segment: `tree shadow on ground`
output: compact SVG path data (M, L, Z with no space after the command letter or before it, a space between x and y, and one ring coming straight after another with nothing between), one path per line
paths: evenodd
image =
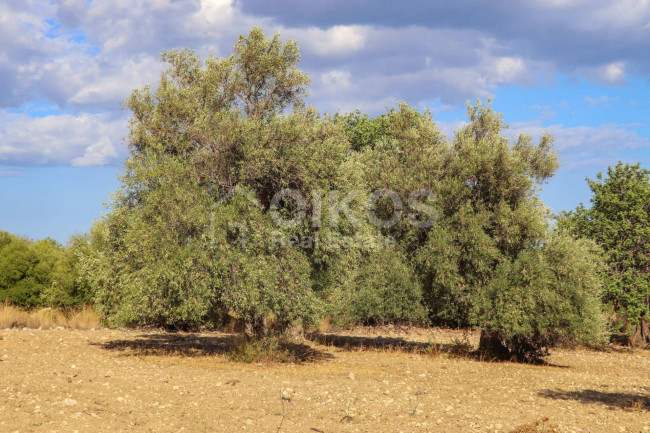
M650 411L650 395L638 393L605 392L587 389L580 391L569 391L553 390L547 389L537 393L542 397L558 400L575 400L585 404L593 403L594 404L601 404L613 408L619 408L632 411Z
M467 341L459 340L452 343L427 343L419 341L412 341L397 337L384 338L380 336L376 337L348 336L315 332L306 335L307 339L317 344L334 347L349 351L370 350L396 351L400 352L424 355L434 355L442 353L447 354L453 357L473 360L483 362L518 362L514 360L501 360L489 357ZM542 359L526 365L534 365L558 368L570 368L569 366L554 364Z
M306 344L287 342L274 342L273 349L256 345L256 342L248 342L239 335L231 334L202 335L181 333L152 333L139 335L132 339L123 339L110 341L103 343L90 343L106 350L123 352L127 356L163 356L202 357L224 355L236 360L254 361L258 360L303 363L321 361L333 358L332 354L313 348Z
M380 336L376 337L346 336L333 334L311 333L306 336L311 341L321 345L337 347L346 350L378 350L397 351L409 353L420 354L450 353L457 355L473 356L476 352L470 343L461 341L452 344L430 343L412 341L397 337L391 337L385 338Z

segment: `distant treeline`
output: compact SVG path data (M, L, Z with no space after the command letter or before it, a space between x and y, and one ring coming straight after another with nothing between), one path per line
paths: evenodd
M78 273L76 265L77 261L76 255L85 245L84 236L71 238L70 246L65 247L51 239L33 241L26 238L15 236L7 232L0 231L0 303L7 302L26 308L30 308L42 306L51 306L64 308L73 307L79 307L90 302L92 297L91 292Z

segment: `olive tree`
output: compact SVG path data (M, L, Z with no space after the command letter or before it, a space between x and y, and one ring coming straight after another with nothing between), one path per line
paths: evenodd
M451 147L437 191L437 221L429 231L425 243L417 250L416 259L423 282L425 295L433 321L464 327L478 327L482 329L481 349L494 352L494 347L505 349L496 351L498 356L530 360L538 356L562 334L580 340L591 340L600 333L597 293L599 289L598 280L594 275L597 258L585 247L570 239L557 240L549 234L547 210L537 195L538 187L554 173L558 165L550 135L543 135L536 144L530 136L521 135L514 142L504 136L505 125L501 116L487 105L468 105L468 124L457 132ZM587 333L579 323L596 323ZM582 272L590 273L582 282Z
M243 322L251 337L270 332L269 323L276 323L280 331L293 323L308 324L322 305L315 293L326 286L334 290L349 280L347 270L337 265L347 261L342 256L361 256L359 249L337 249L324 242L308 248L291 248L274 239L313 236L315 231L345 233L370 231L368 224L358 228L345 221L336 225L312 223L314 200L325 202L323 215L327 215L327 200L316 199L313 192L339 191L342 196L355 189L361 195L351 206L361 206L366 189L356 163L349 157L350 145L342 127L336 121L302 105L309 77L298 69L299 51L294 40L283 44L277 34L269 39L257 27L236 42L233 54L226 58L210 57L204 61L190 50L173 50L162 55L168 65L155 88L148 86L133 92L126 105L131 112L129 142L130 155L108 213L96 228L101 248L87 250L93 254L84 261L95 278L97 306L114 325L152 325L170 328L194 328L230 316ZM277 193L293 189L303 196L310 213L295 224L283 225L273 219L276 211L285 219L293 220L296 202L289 199L276 203Z

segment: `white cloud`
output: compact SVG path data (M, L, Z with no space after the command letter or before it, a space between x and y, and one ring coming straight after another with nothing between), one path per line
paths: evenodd
M315 77L310 102L330 111L360 109L376 113L402 99L416 105L435 100L454 105L467 99L486 98L502 84L536 86L541 78L565 73L604 85L619 85L650 66L645 50L650 33L650 0L548 0L508 6L519 18L475 19L472 13L501 11L501 1L471 10L462 25L440 21L442 16L425 15L430 8L456 16L463 7L444 3L422 9L423 17L414 16L405 21L392 16L391 8L407 13L400 4L358 17L352 13L329 22L317 22L323 14L315 13L313 19L288 23L275 16L242 12L249 0L138 0L59 0L25 0L0 3L0 83L0 108L17 107L38 99L56 103L68 114L46 118L69 125L83 120L112 129L121 103L130 91L156 79L162 67L157 57L163 49L190 46L203 55L211 51L227 56L236 37L257 24L270 33L280 31L284 39L294 37L302 47L304 62L300 65ZM56 132L56 145L41 144L43 150L19 132L27 117L4 115L1 120L0 158L36 163L98 164L114 160L121 150L113 135L106 133L116 154L102 137L88 133L79 140L73 129ZM317 9L331 14L332 5L297 5L291 8ZM43 120L32 119L31 125L48 131ZM592 105L607 102L588 97L584 100ZM20 141L31 143L24 149L15 145ZM552 116L552 110L547 107L541 115ZM54 18L60 29L45 22Z
M116 159L118 155L118 152L108 136L103 136L96 142L86 148L83 156L72 159L69 163L73 166L88 166L105 165Z
M352 75L349 72L337 70L332 70L321 75L321 80L324 86L327 88L339 90L345 90L350 88L351 84L350 80Z
M559 151L564 152L577 152L581 154L585 154L610 153L619 151L623 149L632 149L642 147L650 146L650 139L641 136L635 131L618 124L605 124L595 127L587 126L565 127L561 125L552 125L547 128L556 138L556 144Z
M592 97L587 96L583 98L583 100L588 103L590 107L593 107L598 105L602 105L609 106L610 103L615 101L618 98L611 98L607 96L593 97Z
M82 114L78 115L64 114L33 118L23 114L0 112L0 160L7 164L68 165L103 165L116 161L120 151L125 152L121 142L126 133L126 122L124 118L112 119L108 114Z
M593 67L581 68L576 70L576 75L584 75L589 80L598 84L613 86L626 84L626 75L625 71L626 67L625 63L617 61L606 64Z
M561 124L556 124L548 126L543 126L536 122L525 122L513 124L509 134L513 139L521 133L527 133L538 139L547 130L555 139L555 147L560 155L562 164L570 168L575 168L586 165L585 161L596 161L607 160L609 164L617 161L622 151L645 147L650 149L650 138L641 136L634 130L629 128L625 125L610 123L597 126L584 126L566 127Z
M496 83L507 83L516 81L526 73L526 68L524 60L520 58L510 57L502 57L495 60L496 61L495 69L496 73L494 78Z
M79 90L69 98L68 102L87 106L113 104L118 108L120 103L124 101L130 91L149 83L155 82L158 78L163 66L158 59L150 56L145 56L138 58L129 58L120 68L103 69L95 64L80 81Z
M212 30L219 27L226 26L233 20L235 13L232 0L200 0L200 7L192 16L192 25L198 26L199 29Z
M615 62L609 64L604 67L602 72L604 81L608 83L615 84L623 83L625 76L624 66L625 66L623 62Z
M295 30L287 29L290 34L295 35L304 48L312 51L321 56L340 55L350 54L358 51L365 47L366 38L369 28L362 26L349 26L337 25L325 30L318 28L310 28L305 30L299 29Z
M443 134L453 141L456 132L463 128L468 124L466 121L460 120L448 122L434 119L436 124Z

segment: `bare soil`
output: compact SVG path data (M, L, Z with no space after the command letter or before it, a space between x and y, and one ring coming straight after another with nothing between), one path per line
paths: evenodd
M350 331L318 336L293 348L301 363L245 363L232 361L228 354L232 349L233 335L219 333L173 334L143 331L93 330L43 330L21 329L0 330L0 432L108 432L112 431L191 432L215 431L220 432L509 432L548 417L548 431L569 432L650 432L650 352L612 348L606 351L578 350L554 350L546 366L485 362L463 354L467 347L461 341L477 344L477 335L445 330L432 330L384 328L360 328Z

